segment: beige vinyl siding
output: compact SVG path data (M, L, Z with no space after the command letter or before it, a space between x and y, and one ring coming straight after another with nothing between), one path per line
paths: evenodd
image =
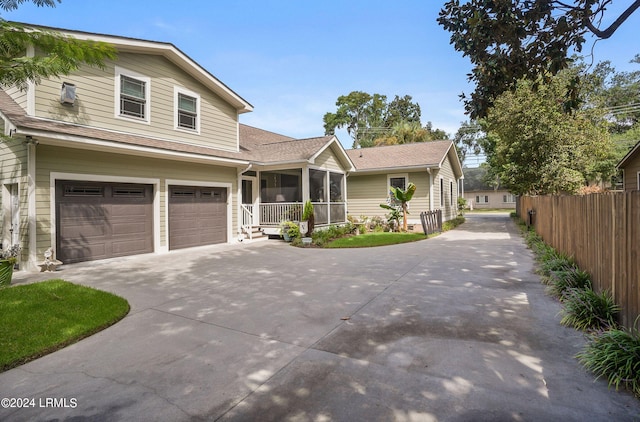
M331 170L335 170L341 172L345 170L339 163L332 149L333 148L327 148L315 159L315 166L325 169Z
M388 187L388 174L364 175L352 175L347 178L348 214L357 217L363 216L372 217L377 216L384 217L386 211L379 205L387 202ZM419 220L419 214L420 212L429 210L429 174L425 171L419 172L409 173L409 182L416 184L416 191L410 204L409 220Z
M19 225L20 235L20 243L22 250L20 261L24 261L28 251L26 247L28 240L28 192L27 188L28 184L28 156L27 147L24 142L24 138L13 137L0 140L0 230L2 230L0 237L3 241L10 239L10 233L6 233L5 229L10 226L10 216L5 214L5 200L9 200L9 198L3 198L5 191L5 185L18 184L19 191L20 221Z
M441 167L434 175L433 184L434 182L434 209L443 209L443 220L446 221L455 218L457 215L457 210L458 184L450 161L450 157L447 156L443 162ZM440 178L443 178L444 196L444 201L441 206L440 183ZM453 188L453 204L451 200L451 187ZM451 186L451 182L454 184Z
M386 201L386 193L385 188L387 184L387 174L369 175L352 175L347 178L347 194L348 214L355 217L365 216L370 217L384 215L384 210L378 205Z
M627 191L640 190L640 186L638 186L639 181L640 165L640 153L636 153L636 157L632 160L628 162L624 169L624 190Z
M166 184L166 179L218 183L228 183L233 186L228 193L233 211L237 209L237 172L236 168L141 157L39 145L37 154L38 168L36 177L37 239L37 252L40 256L43 251L51 245L51 237L52 223L51 218L50 173L54 172L139 178L160 180L160 221L153 224L160 224L160 245L166 247ZM237 227L237 216L235 211L232 214L232 231Z
M28 97L27 94L27 90L20 90L14 86L10 88L3 88L8 95L21 107L26 111L27 109L27 101Z
M11 137L11 138L0 139L0 180L15 179L26 177L28 169L27 166L27 147L23 137Z
M409 173L409 182L416 184L416 190L410 203L409 209L410 215L407 217L412 220L419 220L419 216L420 212L428 211L430 210L429 193L430 184L429 179L429 174L425 171Z
M120 53L117 63L109 62L104 69L84 66L72 75L60 79L44 80L36 89L36 115L42 117L111 130L212 147L233 151L238 150L237 125L237 111L230 105L170 61L161 56ZM130 118L116 117L116 69L116 65L122 69L150 78L150 119L149 123ZM174 129L174 90L176 86L198 94L200 98L200 133ZM76 101L73 106L63 105L59 103L62 81L76 85Z

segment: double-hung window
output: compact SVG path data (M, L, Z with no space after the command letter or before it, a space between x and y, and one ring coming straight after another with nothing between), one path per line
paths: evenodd
M175 128L199 132L199 126L200 114L199 110L200 106L200 99L198 94L185 90L181 88L175 87L174 92L175 116Z
M149 120L149 97L150 79L124 70L116 68L116 116L120 117L131 118L148 122Z

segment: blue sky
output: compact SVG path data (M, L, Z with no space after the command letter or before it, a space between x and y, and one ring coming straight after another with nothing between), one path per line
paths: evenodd
M449 43L449 35L435 22L444 1L404 0L392 1L364 0L280 1L274 0L248 1L188 0L184 1L80 0L63 0L56 8L38 8L27 2L15 11L2 13L3 19L76 30L132 37L172 43L217 77L254 106L254 112L241 116L241 123L299 138L323 135L323 114L335 111L335 101L340 96L356 90L387 95L389 101L396 95L410 95L421 106L423 125L427 121L453 135L466 117L458 94L472 91L466 76L472 66ZM611 39L598 42L594 49L595 61L610 60L617 70L632 70L629 62L640 49L640 12L636 12ZM345 147L350 148L352 141L343 130L336 133ZM615 1L617 7L626 7L631 1ZM588 43L583 52L590 52L592 43Z

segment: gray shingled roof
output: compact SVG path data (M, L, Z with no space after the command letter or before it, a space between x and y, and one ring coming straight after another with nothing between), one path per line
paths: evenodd
M452 141L432 141L430 142L396 145L367 148L351 149L346 151L349 157L354 164L357 171L369 171L398 168L415 167L437 167L442 162L452 145Z
M243 162L253 161L263 163L290 162L308 160L329 142L334 137L328 136L304 139L297 139L245 125L240 124L240 152L226 151L214 148L117 132L28 116L23 108L18 105L7 93L0 89L0 111L18 128L22 131L31 132L42 132L44 137L47 133L120 143L124 145L146 147L174 152L193 154L224 159L236 160Z

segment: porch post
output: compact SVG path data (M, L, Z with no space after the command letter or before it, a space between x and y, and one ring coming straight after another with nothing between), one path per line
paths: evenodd
M309 182L309 169L307 165L302 166L302 202L304 203L308 200L310 199Z

